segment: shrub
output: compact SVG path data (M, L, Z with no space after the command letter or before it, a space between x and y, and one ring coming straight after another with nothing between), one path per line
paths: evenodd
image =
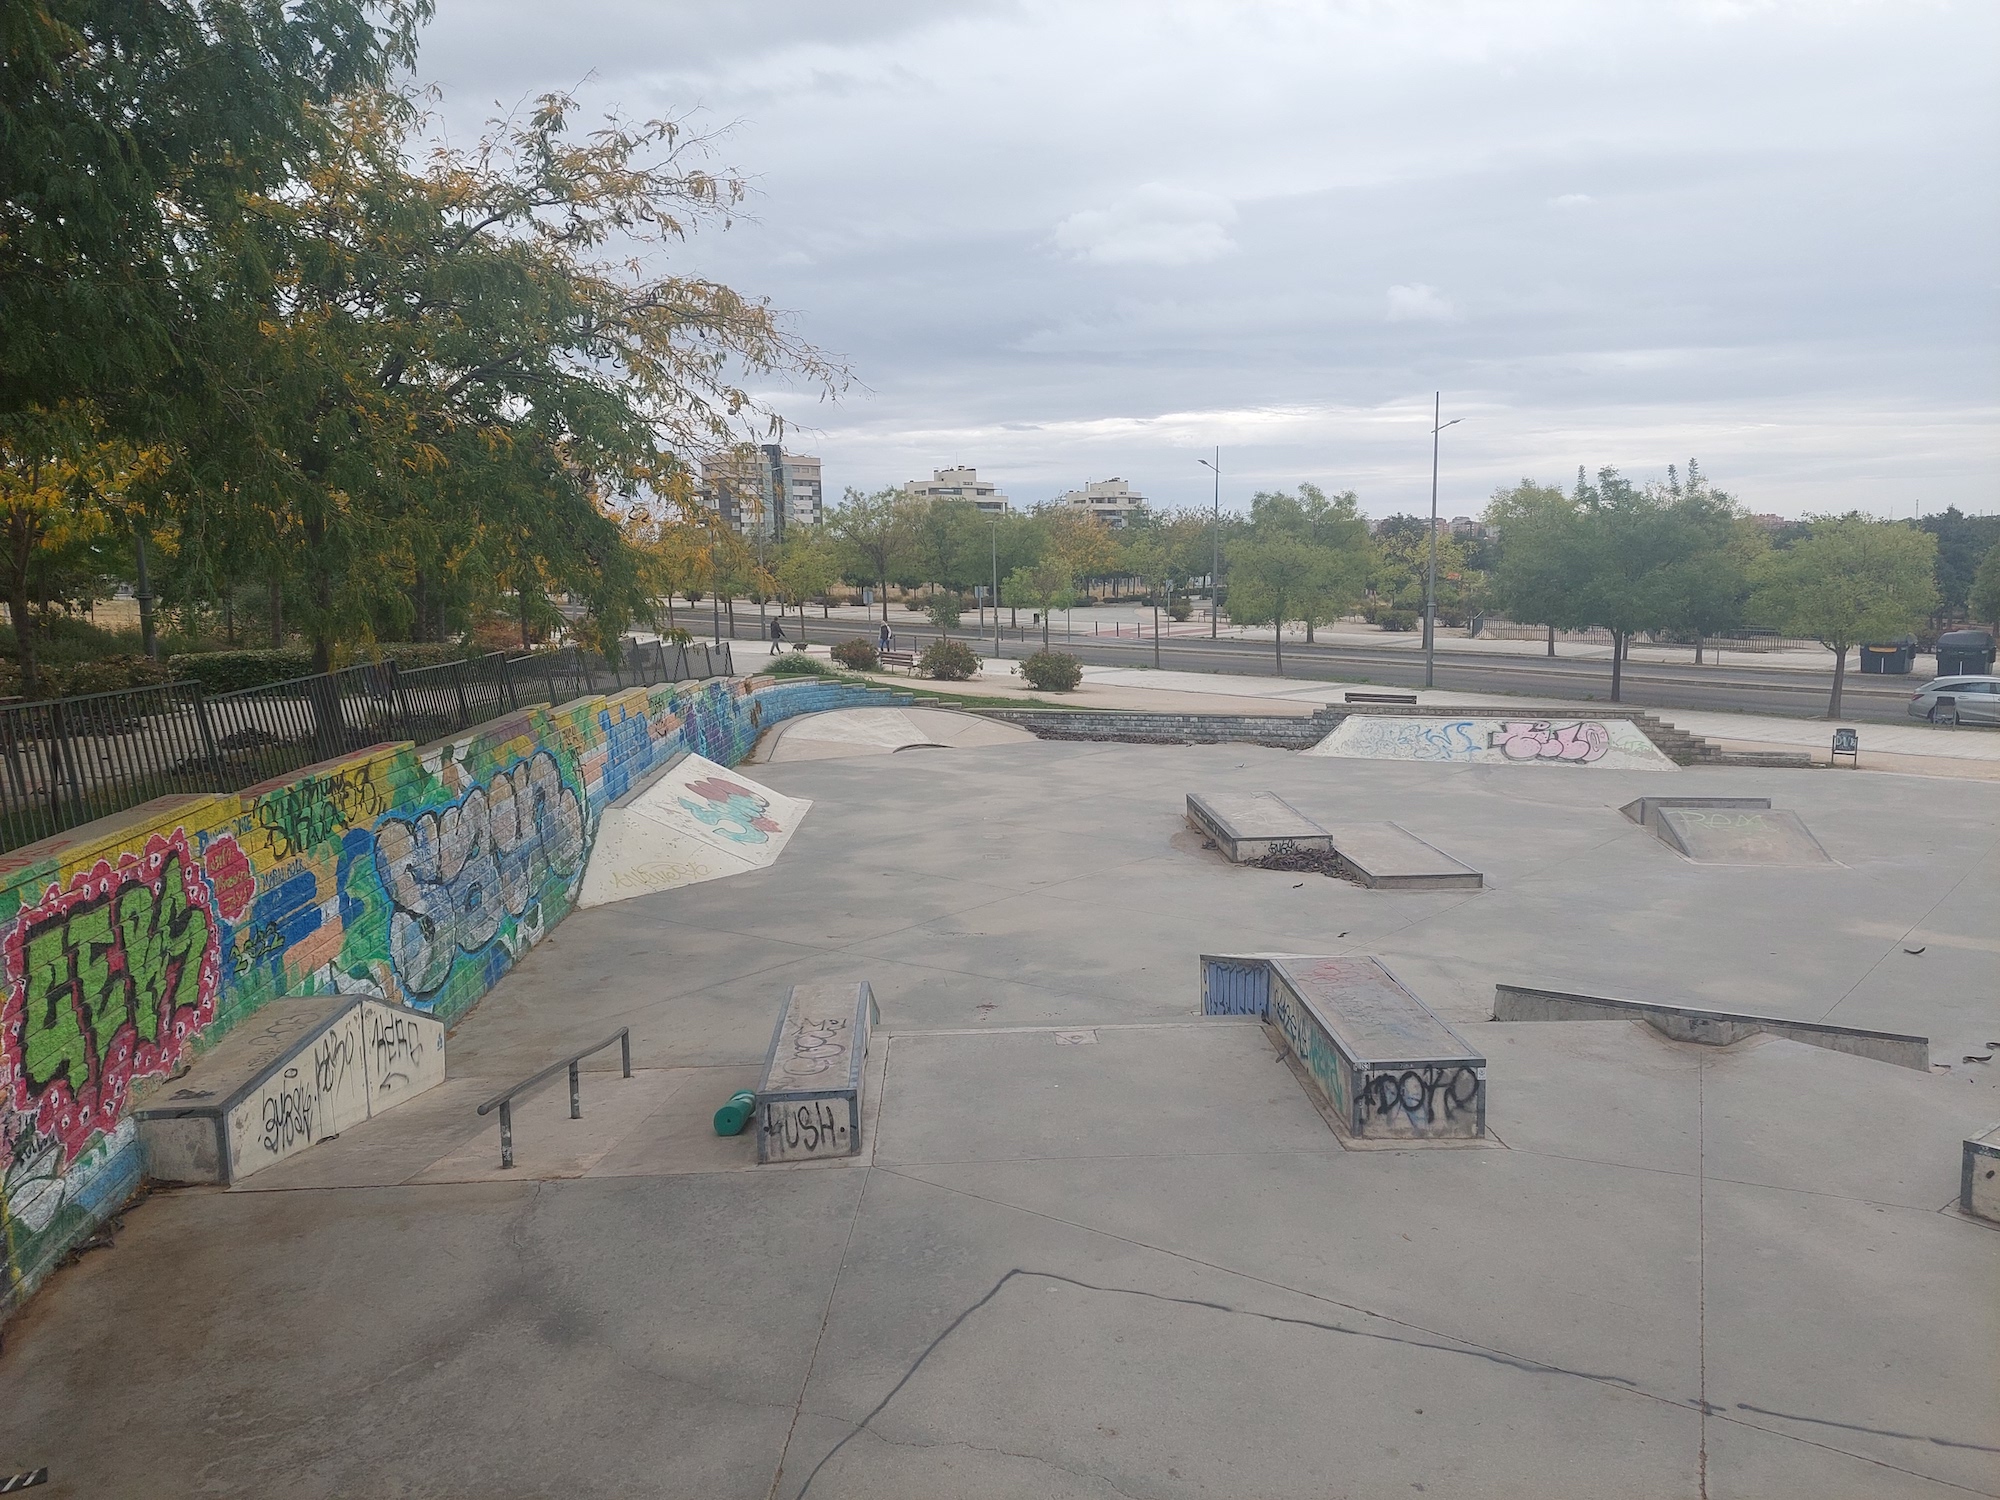
M829 677L838 675L828 664L801 652L794 652L780 657L770 662L768 666L759 665L756 670L762 675Z
M1185 622L1191 618L1193 611L1192 601L1184 596L1176 596L1172 597L1167 606L1167 612L1170 618L1177 622Z
M1375 623L1384 631L1399 632L1409 632L1417 629L1417 618L1413 612L1394 610L1381 610L1377 614Z
M880 660L876 643L865 638L852 638L833 647L831 653L833 660L845 667L859 671L874 671L880 669Z
M1042 650L1024 659L1020 665L1021 675L1037 690L1063 692L1074 690L1080 682L1082 675L1080 659L1070 654L1052 650Z
M932 597L925 607L925 612L932 624L942 631L948 631L960 625L962 615L959 598L950 592L941 592Z
M969 678L980 669L981 660L965 642L951 639L939 639L931 644L918 659L917 668L925 677L941 680L962 681Z
M312 652L302 648L286 648L198 653L173 656L167 661L176 677L195 680L207 693L218 693L265 685L313 674Z
M169 664L132 653L83 662L41 664L39 670L39 698L72 697L152 685L177 680L182 676ZM0 698L21 695L22 679L17 662L0 660Z

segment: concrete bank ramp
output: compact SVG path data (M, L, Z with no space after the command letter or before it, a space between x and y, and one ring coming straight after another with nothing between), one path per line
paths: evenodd
M579 904L591 907L762 868L775 862L812 803L782 795L740 773L693 754L671 765L661 776L605 809L587 867Z
M968 714L933 708L868 707L836 710L800 716L775 726L758 749L753 759L768 763L888 754L906 750L970 748L991 745L1033 742L1035 736L1024 729Z
M1798 817L1788 810L1684 807L1664 807L1656 813L1653 826L1658 838L1691 862L1722 865L1805 866L1832 866L1836 864Z
M1382 823L1334 825L1330 830L1334 848L1343 865L1366 887L1387 890L1478 890L1484 885L1481 873L1466 866L1398 824Z
M1660 770L1680 769L1628 717L1546 719L1355 714L1341 720L1325 738L1302 753L1317 756L1479 765L1540 766L1559 769Z
M134 1111L148 1175L160 1181L233 1184L435 1087L444 1080L444 1024L427 1015L369 997L335 996L273 1001L263 1007L194 1065Z

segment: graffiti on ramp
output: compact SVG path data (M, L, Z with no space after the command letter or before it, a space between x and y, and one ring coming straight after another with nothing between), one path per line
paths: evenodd
M628 802L605 811L585 874L580 905L599 905L764 868L776 861L812 803L808 800L788 797L700 756L690 754Z

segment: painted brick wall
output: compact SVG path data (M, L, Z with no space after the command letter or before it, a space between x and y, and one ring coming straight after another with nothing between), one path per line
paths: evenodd
M0 857L0 980L0 1318L14 1309L65 1252L126 1200L142 1170L130 1108L134 1089L173 1073L272 998L338 992L381 996L451 1019L463 1013L572 908L602 809L683 749L727 765L740 761L765 727L796 714L881 701L881 692L827 681L753 678L645 689L519 712L437 745L385 744L237 794L168 797Z

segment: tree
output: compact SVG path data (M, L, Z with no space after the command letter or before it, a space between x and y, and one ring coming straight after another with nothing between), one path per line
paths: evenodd
M1835 668L1827 718L1840 717L1847 652L1861 642L1889 639L1916 629L1937 605L1936 538L1910 527L1853 515L1812 518L1809 535L1789 548L1773 552L1759 564L1750 607L1754 616L1794 635L1816 639L1836 654Z
M1002 581L1002 600L1012 608L1028 607L1040 611L1043 631L1043 648L1048 650L1050 637L1050 616L1055 609L1072 607L1075 599L1073 588L1075 576L1061 556L1053 552L1029 565L1017 568Z
M1196 512L1157 513L1149 511L1128 519L1121 537L1121 567L1147 585L1154 616L1154 667L1161 666L1160 613L1163 603L1169 601L1177 585L1183 584L1190 573L1189 559L1195 546L1206 538L1208 518Z
M906 556L918 571L920 582L955 590L967 585L976 571L970 565L976 543L983 563L986 539L979 510L969 501L955 498L910 500L906 502L907 536Z
M1916 527L1938 538L1937 575L1939 606L1933 623L1940 627L1967 608L1974 579L1983 562L2000 543L2000 515L1965 516L1953 505L1943 511L1923 516Z
M1346 574L1357 571L1365 579L1372 547L1366 522L1360 515L1357 496L1350 490L1330 497L1312 483L1302 483L1296 497L1280 492L1261 492L1253 497L1251 513L1252 534L1259 537L1280 534L1294 536L1312 546L1350 557L1353 563L1346 569L1328 567L1327 580L1340 580L1340 587L1305 594L1295 601L1295 608L1306 627L1306 642L1312 643L1316 627L1346 612L1358 594Z
M1277 674L1283 675L1282 637L1285 623L1303 608L1316 607L1326 610L1358 597L1365 575L1365 555L1316 545L1295 534L1279 530L1237 546L1231 553L1231 618L1242 623L1270 622L1274 628L1274 648Z
M890 573L907 551L909 536L909 515L905 498L899 490L888 488L867 495L848 487L841 505L831 513L827 525L847 557L850 568L858 575L875 582L885 624L888 618L887 586Z
M774 568L774 575L781 597L798 607L802 640L806 629L804 606L808 598L823 598L839 577L839 564L835 546L821 528L797 526L788 530Z
M41 693L39 639L51 597L62 599L95 582L78 565L111 531L109 504L157 462L157 454L140 453L117 441L107 441L87 411L73 407L42 415L34 424L18 419L0 430L0 566L4 566L5 596L15 633L24 697L33 698Z
M1968 593L1968 606L1974 618L2000 627L2000 541L1996 543L1986 554L1978 568Z
M91 402L121 436L154 438L171 422L167 409L210 394L188 378L202 323L222 305L216 288L244 272L237 236L248 198L282 192L318 150L325 107L343 94L374 87L415 60L417 28L430 12L428 0L322 0L303 6L253 0L7 0L0 24L0 184L0 423L66 402Z
M1563 571L1575 545L1571 534L1578 523L1578 504L1562 489L1524 478L1512 488L1496 490L1484 513L1485 524L1496 532L1498 562L1491 575L1490 588L1495 607L1513 622L1547 626L1547 656L1554 657L1556 625L1570 614L1569 582Z

